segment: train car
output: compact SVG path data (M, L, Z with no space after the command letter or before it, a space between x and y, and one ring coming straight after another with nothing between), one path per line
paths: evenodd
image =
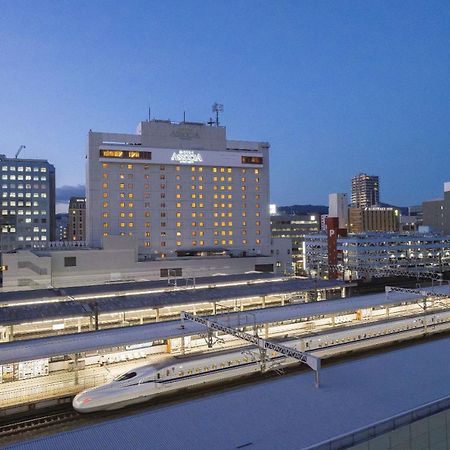
M146 401L163 394L197 387L203 384L218 383L238 377L250 375L261 370L259 350L254 347L248 346L243 348L193 356L173 357L159 364L152 364L134 368L104 385L81 392L73 400L73 408L81 413L118 409L133 404ZM376 346L421 336L427 333L440 332L449 329L450 311L443 311L423 316L415 316L393 321L385 321L381 323L366 324L283 341L283 344L304 352L326 351L328 356ZM298 360L286 357L275 352L267 352L269 366L281 367L298 364Z

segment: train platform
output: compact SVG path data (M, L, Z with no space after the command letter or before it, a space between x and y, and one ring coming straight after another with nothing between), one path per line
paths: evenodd
M0 365L61 355L67 355L89 351L137 344L205 333L205 327L187 321L182 329L180 320L173 320L129 327L113 328L90 332L46 337L37 339L13 341L0 344ZM383 319L392 316L408 315L422 312L421 305L417 303L421 295L404 292L393 292L388 295L382 293L364 296L353 297L340 300L326 300L318 302L300 303L287 306L266 308L240 312L233 312L226 314L226 322L231 326L247 326L296 321L300 322L320 318L331 318L330 327L333 319L343 315L360 313L359 323L362 319L367 321L372 317L376 319ZM438 307L448 307L450 301L446 299L443 304L439 303ZM449 286L443 286L435 292L444 292ZM364 316L363 311L368 311Z
M46 448L71 449L75 448L94 449L110 449L113 442L115 448L202 449L271 449L275 448L298 449L310 447L420 406L450 395L449 336L416 345L324 367L321 374L322 380L320 389L313 387L310 371L283 376L276 379L261 381L250 386L238 387L192 400L153 409L149 403L149 411L13 445L6 448L18 450L30 450ZM432 448L426 441L420 448Z

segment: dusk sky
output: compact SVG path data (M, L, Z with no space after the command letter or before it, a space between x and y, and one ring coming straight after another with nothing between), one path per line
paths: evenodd
M211 105L216 101L225 105L221 123L227 126L227 138L269 141L271 145L271 201L280 204L309 203L326 204L328 192L349 192L351 176L362 171L380 176L381 201L401 205L417 204L426 199L442 196L443 182L450 181L450 2L442 1L204 1L36 1L0 0L0 152L12 157L21 144L28 146L21 156L47 159L56 166L57 186L85 185L84 157L88 131L134 132L139 121L146 119L149 103L154 117L181 121L185 109L188 121L207 121L211 115Z

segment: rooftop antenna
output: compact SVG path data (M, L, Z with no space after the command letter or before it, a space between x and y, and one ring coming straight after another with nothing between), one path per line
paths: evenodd
M219 112L223 112L224 110L223 104L218 104L216 101L212 106L212 111L216 113L216 123L215 121L216 126L219 126Z
M25 145L21 145L17 151L15 155L15 159L17 159L22 150L26 148L26 146Z
M214 122L212 118L210 117L208 122L207 123L208 125L213 126L215 122Z
M186 121L186 111L183 111L183 123L187 122Z
M148 110L148 120L150 123L151 119L151 109L149 105Z

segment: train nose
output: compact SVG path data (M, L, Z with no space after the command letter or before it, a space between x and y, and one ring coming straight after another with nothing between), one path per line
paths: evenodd
M84 393L82 393L75 396L72 402L73 407L76 411L81 413L86 412L90 412L94 408L95 408L93 399L91 395Z

